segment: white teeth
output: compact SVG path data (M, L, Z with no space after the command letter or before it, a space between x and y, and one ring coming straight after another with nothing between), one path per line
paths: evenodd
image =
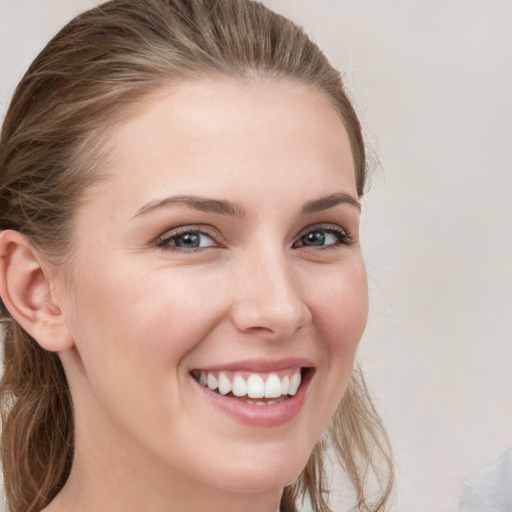
M276 374L271 374L265 383L264 394L265 398L276 398L280 397L282 393L281 390L281 382Z
M281 382L281 395L288 395L289 389L289 377L287 376L285 376Z
M221 372L219 375L218 382L218 386L220 394L225 395L231 392L232 388L231 381L227 378L225 374Z
M258 375L253 374L249 376L247 383L247 395L251 398L263 398L265 395L265 384L262 378Z
M289 395L294 396L296 393L300 385L301 381L301 375L299 371L297 371L292 377L290 380L289 388L288 393Z
M240 397L241 396L246 396L247 394L247 384L245 380L240 376L236 376L233 380L232 387L232 391L233 395Z
M237 397L242 397L247 396L251 399L265 398L270 400L263 402L255 400L248 400L248 403L252 403L256 405L275 403L272 399L281 398L284 400L288 396L295 396L301 383L301 375L300 370L296 370L292 376L286 375L280 379L276 373L270 373L265 382L261 375L256 373L249 375L247 380L240 375L235 375L232 382L225 372L220 372L216 377L214 374L201 371L197 378L200 384L212 390L217 390L222 395L226 395L230 393Z
M207 381L207 385L209 389L213 390L217 388L218 384L217 380L212 374L208 374Z

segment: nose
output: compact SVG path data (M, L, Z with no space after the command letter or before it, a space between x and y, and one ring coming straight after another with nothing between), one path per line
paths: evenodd
M237 283L234 288L232 316L233 322L238 330L245 333L259 333L277 340L283 340L292 337L297 331L311 322L312 318L311 312L306 303L299 276L293 270L284 254L268 254L253 255L236 277Z

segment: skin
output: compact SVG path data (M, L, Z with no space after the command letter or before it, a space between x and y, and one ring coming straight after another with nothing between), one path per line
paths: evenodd
M75 408L76 448L71 477L46 512L70 510L88 511L277 512L282 489L300 474L315 444L344 393L367 316L366 274L358 240L359 210L355 204L342 202L312 213L300 213L306 203L338 193L357 198L354 169L348 136L338 115L322 94L288 82L203 81L171 86L148 99L135 116L119 125L110 141L109 177L91 191L76 215L75 247L69 264L45 270L52 312L60 323L58 350L69 380ZM220 411L206 400L189 372L195 369L249 359L277 360L290 357L308 358L316 368L303 407L294 419L268 429L244 424ZM225 215L173 203L150 209L157 202L174 195L191 195L235 202L245 215ZM197 250L161 244L182 227L204 232ZM305 234L318 233L320 228L342 230L348 238L326 231L324 246L305 246Z

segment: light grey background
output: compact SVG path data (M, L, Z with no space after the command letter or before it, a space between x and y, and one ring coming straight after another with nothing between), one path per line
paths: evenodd
M375 164L372 188L364 200L363 241L369 277L371 303L369 325L360 348L360 358L391 437L397 464L396 512L455 512L464 477L497 459L512 443L512 2L508 0L270 0L265 3L302 24L345 75L346 82L363 121ZM4 112L17 80L51 35L76 13L97 3L93 0L0 0L0 114Z

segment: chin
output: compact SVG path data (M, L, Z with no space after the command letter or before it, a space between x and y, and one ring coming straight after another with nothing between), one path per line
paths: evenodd
M274 489L282 489L297 479L300 475L303 467L298 469L294 468L293 470L281 471L269 470L269 468L265 471L252 472L249 474L239 474L235 477L228 479L229 485L226 486L226 481L222 482L215 482L216 486L223 488L227 491L241 493L260 493L270 491ZM271 462L267 465L270 466Z
M234 492L263 492L278 488L283 488L298 478L306 465L308 461L311 450L298 450L293 450L280 453L274 449L270 455L266 449L260 449L257 457L251 457L246 454L236 459L224 460L228 467L224 467L224 472L219 468L215 475L215 485Z

